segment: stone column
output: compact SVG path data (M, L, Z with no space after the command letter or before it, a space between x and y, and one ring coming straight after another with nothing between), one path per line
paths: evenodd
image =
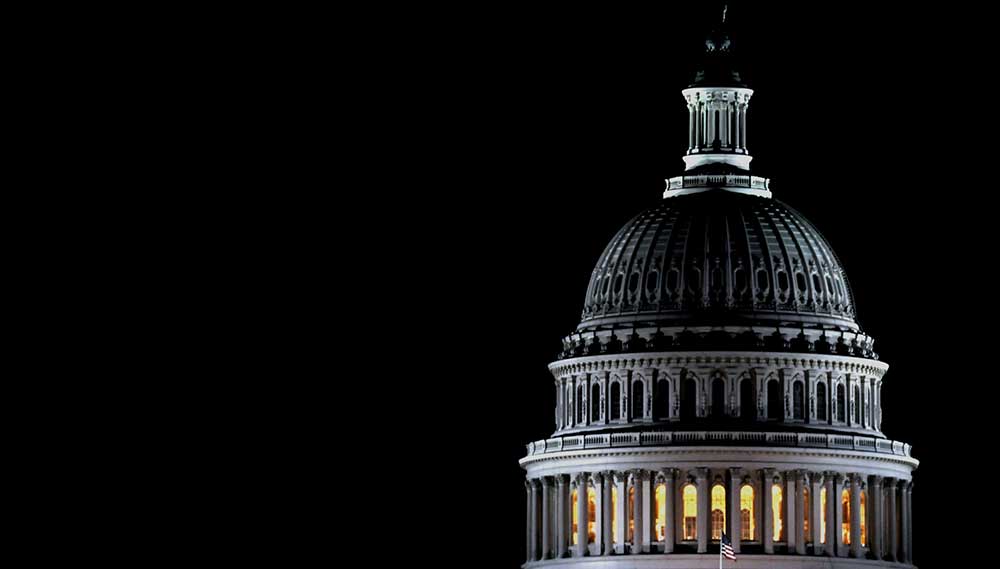
M603 548L603 539L604 529L602 512L605 508L603 501L604 494L603 489L604 485L603 480L603 473L598 472L591 474L591 481L595 488L595 500L596 504L595 515L595 542L594 555L601 555Z
M914 544L913 535L913 526L912 513L913 515L912 499L913 481L911 480L907 485L906 494L907 514L907 549L906 554L908 562L912 564L913 562L913 548Z
M697 534L697 553L706 553L708 549L709 536L710 502L710 497L708 489L708 468L695 468L698 499Z
M823 549L821 529L822 531L822 517L823 515L821 497L821 490L823 483L823 475L820 473L811 473L810 500L811 517L810 522L810 531L812 535L813 547L813 554L818 556Z
M738 468L730 468L730 485L729 496L730 512L727 518L732 546L735 553L739 553L741 546L741 524L742 526L741 511L740 494L742 479L742 471Z
M851 491L850 516L850 526L851 538L850 551L851 557L858 558L863 557L861 541L861 507L860 496L862 488L861 485L861 475L853 472L850 476Z
M883 543L882 528L884 527L883 504L883 499L881 486L882 480L881 476L873 475L869 477L869 491L868 501L872 515L868 522L868 528L870 550L874 558L878 560L883 559Z
M565 508L564 499L566 481L563 475L557 475L555 478L556 487L555 508L555 517L554 521L555 531L555 558L562 558L565 554L566 549L565 530L565 518L564 514Z
M663 469L663 473L665 488L665 498L664 511L666 526L664 541L664 553L673 553L676 528L675 504L675 470L672 468Z
M617 553L625 553L625 542L627 526L628 522L627 517L627 473L619 472L615 472L614 478L618 494L616 517L616 526L614 529L617 545L615 549Z
M525 549L526 561L530 562L533 560L532 555L532 523L533 519L532 512L532 485L529 480L525 480L524 484L526 492L526 551Z
M834 476L834 486L835 490L833 498L835 506L834 510L835 514L834 518L836 555L842 557L847 555L847 546L843 541L843 518L842 495L844 483L844 475L837 472Z
M824 475L826 487L827 501L827 508L825 513L826 519L826 541L824 549L827 556L835 556L837 553L837 546L839 530L836 524L836 513L839 509L839 497L835 495L835 487L837 474L831 471L827 471Z
M896 509L896 491L897 479L888 477L884 479L884 491L885 495L888 499L886 515L886 527L887 531L885 548L886 552L885 558L892 561L898 561L897 529L896 520L897 520Z
M795 474L795 532L795 550L797 554L802 555L806 554L806 537L804 528L805 522L805 493L808 483L805 472L799 469Z
M762 471L762 493L763 531L762 539L765 553L770 554L774 554L774 527L773 522L774 518L772 496L772 488L775 471L769 468Z
M901 526L900 534L901 542L900 551L901 557L900 562L905 563L913 563L909 555L910 547L910 506L908 497L909 481L900 481L899 486L899 498L901 510L900 520Z
M577 556L587 556L588 535L587 530L588 513L587 504L587 477L586 473L579 473L576 478L577 482L577 515L578 519L577 530Z
M530 498L529 519L530 517L529 530L530 537L529 542L529 559L533 561L538 559L539 555L538 543L539 533L538 521L539 515L539 481L533 478L530 482Z
M547 477L541 477L542 493L542 514L541 555L541 559L549 559L552 550L551 537L552 531L551 522L552 514L550 505L552 501L552 485L551 480Z
M656 499L656 493L657 481L655 472L651 471L647 471L647 480L645 483L644 498L644 518L645 522L644 537L644 552L648 553L653 551L653 544L658 541L658 537L656 533L656 520L657 516Z
M642 470L635 470L632 474L632 482L634 490L633 499L633 517L632 554L638 554L642 552L644 528L643 521L644 518L642 493L644 486L643 482L646 472Z
M612 533L614 529L612 526L612 488L614 484L614 474L610 471L603 473L602 498L601 518L602 524L602 544L604 556L613 553L613 540Z
M789 471L785 473L785 489L783 493L783 504L785 509L784 522L784 533L786 545L789 551L797 551L797 537L798 533L795 527L798 510L795 497L796 475L796 471Z

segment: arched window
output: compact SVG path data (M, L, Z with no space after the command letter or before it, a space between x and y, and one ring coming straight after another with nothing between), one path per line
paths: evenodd
M592 486L588 485L587 495L588 505L588 543L595 543L596 539L596 506L597 496L595 488Z
M795 381L793 384L793 419L801 420L804 419L804 387L802 381Z
M820 512L821 516L820 521L820 528L821 544L826 544L827 540L826 536L827 534L827 491L825 487L822 487L820 491Z
M665 509L666 493L666 485L662 483L656 485L655 496L655 519L654 523L657 541L665 539L666 529Z
M628 522L627 527L627 534L626 541L630 543L634 543L634 532L635 510L635 489L633 485L630 485L628 491L627 514L627 518Z
M670 412L669 408L670 398L670 390L669 381L665 379L658 380L655 396L655 413L657 418L664 419L669 417Z
M811 511L810 500L811 496L807 483L803 488L803 496L804 520L803 533L806 543L812 543L812 536L810 531Z
M723 484L717 484L713 486L711 493L711 540L720 540L725 528L726 493Z
M600 418L600 386L596 382L592 387L590 404L591 410L591 416L590 418L591 422L597 422Z
M854 424L861 424L862 406L863 402L860 393L860 389L857 385L854 388L854 401L855 405L854 410Z
M741 522L741 539L745 541L751 541L756 540L754 506L754 490L752 486L748 484L744 484L741 489L740 494Z
M687 483L683 489L683 517L684 521L683 534L683 540L688 541L692 541L697 539L697 490L694 484Z
M618 490L616 485L612 485L611 494L611 528L612 542L613 544L618 543L618 538L616 529L617 527L617 512Z
M579 520L578 505L578 492L577 488L573 488L571 492L571 505L572 527L571 539L573 545L578 544L578 526Z
M619 381L614 381L611 385L611 395L609 403L610 407L610 416L612 420L616 420L620 419L621 403L621 390Z
M767 419L782 419L782 411L781 396L779 382L776 380L770 380L767 384Z
M726 415L725 410L725 387L724 380L720 378L715 378L712 383L712 415L715 417L723 417Z
M582 424L584 421L583 417L585 409L584 396L584 387L582 384L577 387L576 406L576 424Z
M681 417L684 419L691 419L696 416L697 382L693 379L685 379L682 384L681 403Z
M632 409L632 418L635 419L644 417L644 383L641 381L634 381L632 385L631 403Z
M747 377L742 380L740 384L740 414L742 419L746 421L753 421L756 417L756 399L754 391L754 382L752 378Z
M860 494L860 503L859 516L860 524L861 544L863 547L867 546L867 532L866 507L867 509L866 500L866 493L862 490Z
M828 418L827 410L828 408L827 389L825 383L820 382L816 384L817 402L817 419L825 422Z
M771 489L773 528L773 542L779 542L784 541L784 521L783 494L781 484L772 484Z
M851 514L850 507L850 494L848 490L844 489L841 494L842 510L842 542L846 545L850 545L850 525L851 521L850 518Z
M843 384L837 384L837 422L846 422L845 405L845 389Z

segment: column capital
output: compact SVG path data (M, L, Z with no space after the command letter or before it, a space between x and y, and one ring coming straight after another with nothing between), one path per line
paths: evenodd
M524 484L526 491L530 491L532 487L531 481L526 479L524 482Z
M812 483L822 485L825 483L825 476L823 472L810 472L810 478Z
M604 474L600 471L596 472L590 473L589 479L590 483L594 484L595 486L603 483L604 479Z
M549 477L548 476L544 476L540 478L542 486L547 487L551 487L554 485L554 481Z
M732 480L737 481L742 481L744 474L744 470L739 467L730 467L729 469L730 475Z
M536 478L530 480L531 485L536 489L536 490L541 488L541 482Z
M627 474L623 472L615 471L613 474L614 482L617 484L624 484L627 480Z
M707 480L708 476L708 468L704 467L693 468L692 471L694 474L694 478L699 481Z
M676 475L676 469L672 468L665 468L660 471L664 479L671 482L675 479Z
M578 486L586 484L588 476L586 472L579 472L574 475L572 479Z
M650 479L650 472L646 470L640 469L632 470L635 480L642 482L642 481L646 481Z
M868 477L869 481L869 485L874 489L880 488L882 484L883 477L879 475L871 475Z
M883 479L884 487L888 490L895 490L897 482L897 479L893 477L886 477Z
M809 480L809 473L804 470L800 469L795 471L795 477L796 481L804 484L808 484Z

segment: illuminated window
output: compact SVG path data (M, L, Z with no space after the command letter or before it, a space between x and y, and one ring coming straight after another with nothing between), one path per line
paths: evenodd
M666 489L665 484L660 484L656 486L655 497L655 528L657 539L661 540L665 539L666 527L665 511Z
M618 494L617 487L613 486L611 494L611 517L612 539L612 543L618 543L618 539L616 530L617 524L617 512Z
M804 516L804 524L803 529L806 543L812 543L812 537L810 531L810 520L811 516L810 497L810 493L808 487L804 486L803 488Z
M711 496L711 506L712 510L711 515L711 539L716 540L720 540L725 527L726 492L724 486L720 484L716 484L712 489Z
M595 543L596 539L596 503L597 497L595 489L588 485L587 500L588 498L588 543Z
M571 505L572 527L571 538L573 546L578 543L578 509L577 505L578 497L578 493L576 489L573 489L571 493Z
M633 544L635 503L635 487L630 485L628 494L627 515L628 524L626 541Z
M842 492L841 503L842 501L842 540L845 545L850 545L850 495L848 490L844 489Z
M860 497L860 505L859 518L860 522L861 544L863 546L867 546L866 528L867 530L866 521L866 493L861 490Z
M827 532L827 491L825 487L820 490L820 500L821 512L820 525L821 543L825 544L827 540L826 538Z
M741 522L741 539L747 541L753 541L755 538L754 489L751 485L747 484L742 486L740 494Z
M773 536L772 538L774 542L784 541L783 508L783 492L780 484L772 484L771 490L772 498Z
M695 486L689 483L683 487L683 516L684 520L683 539L690 541L696 539L697 519L697 490Z

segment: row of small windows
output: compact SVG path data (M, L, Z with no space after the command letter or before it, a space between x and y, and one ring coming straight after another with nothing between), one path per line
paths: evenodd
M740 537L742 541L753 542L762 539L758 534L754 486L745 483L740 490ZM682 525L681 540L693 542L697 540L698 498L697 487L689 482L682 487ZM711 490L711 540L720 541L726 526L726 487L722 484L715 484ZM770 492L772 524L772 542L786 542L785 505L783 487L779 484L772 484ZM663 541L668 528L665 512L666 486L662 483L655 486L655 516L654 525L657 539ZM842 517L841 528L841 537L844 544L849 545L851 541L851 518L850 491L845 488L841 493L840 504ZM594 487L587 487L587 526L588 544L596 541L597 497ZM828 525L827 488L820 488L820 542L825 545ZM804 521L803 534L807 543L814 543L810 529L812 511L809 489L804 487ZM860 493L860 525L861 545L867 547L867 504L866 493L863 489ZM628 494L627 512L628 520L626 542L633 542L635 497L634 488L630 488ZM578 544L578 490L574 488L571 493L572 507L572 544ZM618 503L618 487L613 487L611 491L611 527L617 527ZM612 531L612 543L618 543L616 534Z
M847 403L845 385L837 383L834 407L830 409L826 382L818 382L816 386L816 418L820 421L828 421L828 416L832 414L836 422L845 423ZM766 382L766 419L783 420L783 397L780 380L772 379ZM746 377L739 384L740 404L740 418L754 421L756 414L755 381ZM680 419L692 419L696 417L697 395L697 382L691 378L681 382ZM660 379L655 383L653 407L653 416L660 419L670 417L670 382L666 379ZM726 408L725 381L716 377L711 384L711 400L710 415L714 417L729 417ZM792 383L791 406L791 420L804 420L806 415L804 381L797 380ZM862 399L860 386L854 385L853 390L855 401L853 423L860 424L865 411L874 412L874 390L869 390L868 401ZM622 419L622 391L620 381L611 381L608 415L611 421ZM644 382L633 381L630 397L632 418L644 417ZM591 386L590 401L590 421L597 421L601 415L601 388L597 382ZM587 407L575 404L574 424L584 424L589 419L583 415ZM585 385L579 384L576 390L576 402L584 401ZM567 405L567 421L570 415L569 405ZM871 422L876 423L873 415Z

